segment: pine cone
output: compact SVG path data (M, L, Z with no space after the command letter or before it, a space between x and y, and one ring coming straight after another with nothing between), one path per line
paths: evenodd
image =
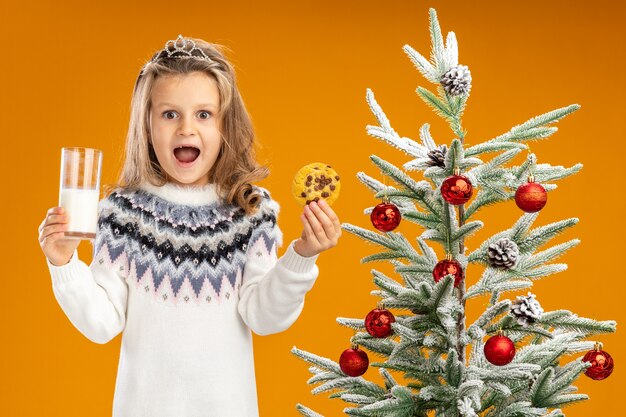
M469 94L471 87L471 80L472 82L471 74L467 66L461 65L457 65L446 72L441 78L440 82L447 93L454 96L458 95Z
M428 152L427 156L431 159L426 163L429 167L438 166L445 169L445 159L447 151L447 147L445 144L439 146L439 147Z
M489 263L492 267L507 270L513 267L517 262L519 254L519 250L515 242L508 238L501 238L496 242L489 245L488 250L488 259Z
M543 311L544 311L536 299L534 294L528 292L528 296L518 296L516 301L513 302L511 309L511 314L516 318L518 323L525 327L534 323L541 318Z

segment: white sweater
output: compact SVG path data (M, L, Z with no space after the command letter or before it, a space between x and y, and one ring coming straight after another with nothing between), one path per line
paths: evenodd
M279 206L264 188L255 187L263 196L258 212L248 216L239 208L225 204L218 197L214 185L185 187L169 183L162 187L146 184L134 191L119 189L99 202L98 225L92 262L89 266L79 259L76 251L67 265L55 266L48 261L54 295L71 323L86 337L96 343L105 344L123 331L113 406L113 417L258 417L257 395L254 369L251 330L260 336L284 331L294 323L303 309L305 295L312 287L318 275L317 256L303 257L295 252L292 241L281 258L277 259L277 247L282 246L282 234L277 224Z

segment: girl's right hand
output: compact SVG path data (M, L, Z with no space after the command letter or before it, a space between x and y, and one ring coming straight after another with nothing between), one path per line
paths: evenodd
M54 207L49 209L45 218L39 227L39 242L43 252L49 261L56 266L61 266L68 263L81 240L75 239L66 239L63 232L67 229L68 217L63 214L64 210L62 207Z

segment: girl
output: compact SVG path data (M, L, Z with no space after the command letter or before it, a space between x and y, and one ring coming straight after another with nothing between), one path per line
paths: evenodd
M316 261L319 253L336 245L341 234L340 221L324 200L307 204L301 217L304 226L301 237L291 242L283 256L277 258L277 247L282 246L282 233L277 224L279 206L266 189L250 184L266 177L269 170L254 163L254 134L250 119L236 85L234 70L215 44L179 35L176 41L168 41L141 70L134 87L124 166L117 185L98 204L98 227L91 266L77 259L78 241L63 238L68 220L59 206L49 210L39 229L39 240L50 271L54 296L73 325L92 342L105 344L123 331L113 408L113 417L235 417L258 416L251 331L263 336L284 331L294 323L303 309L305 295L312 287L319 273Z

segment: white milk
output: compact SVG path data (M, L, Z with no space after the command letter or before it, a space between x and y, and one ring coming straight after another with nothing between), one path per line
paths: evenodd
M85 189L62 189L60 193L60 200L59 205L63 207L68 218L68 227L66 233L66 237L79 237L94 238L97 230L97 222L99 195L99 190ZM68 233L70 232L78 232L76 233Z

